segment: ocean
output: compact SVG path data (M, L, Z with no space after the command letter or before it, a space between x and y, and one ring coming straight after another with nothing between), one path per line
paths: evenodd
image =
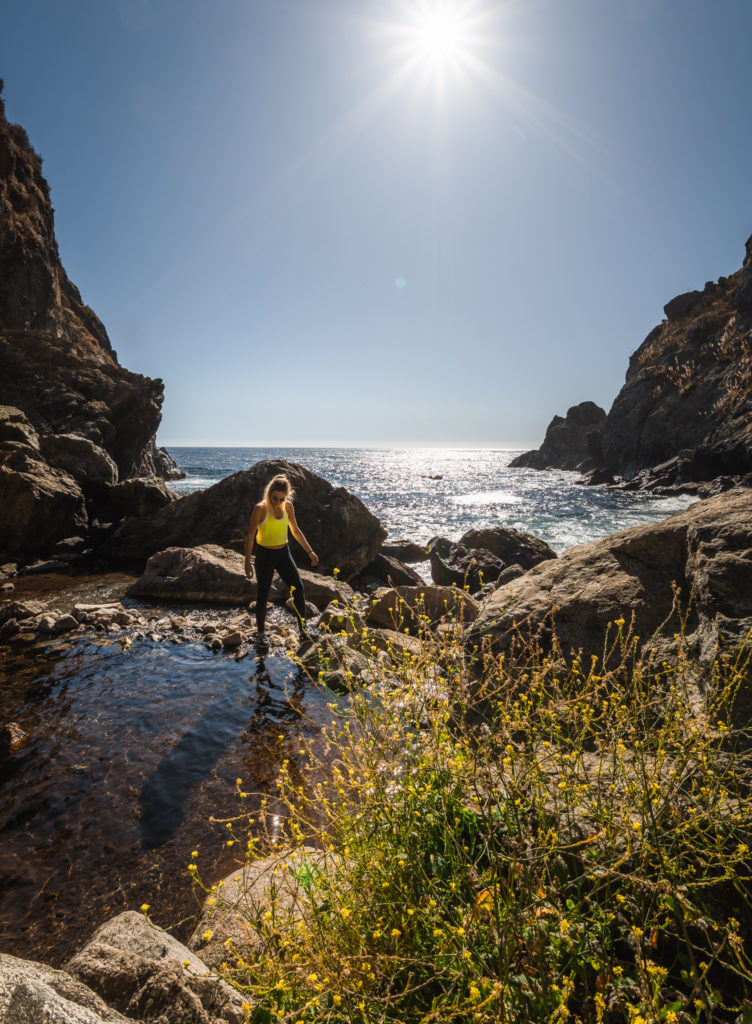
M687 507L694 499L688 496L662 497L578 485L578 473L510 468L509 463L519 451L509 450L422 448L333 448L169 447L168 452L187 476L169 486L181 494L209 487L221 479L264 459L284 459L301 465L356 495L380 520L388 533L388 540L405 539L424 544L437 534L456 541L471 527L504 526L531 533L546 541L557 553L626 528L656 520Z

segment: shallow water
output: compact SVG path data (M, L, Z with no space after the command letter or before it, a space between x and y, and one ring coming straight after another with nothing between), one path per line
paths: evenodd
M0 768L0 950L61 965L103 921L123 910L150 904L152 917L163 926L174 926L196 911L186 867L195 848L202 871L213 882L237 864L223 827L209 825L210 816L222 818L238 812L234 781L240 776L247 791L273 793L281 758L296 766L301 740L315 736L327 715L326 696L299 675L285 655L240 660L210 651L202 644L136 639L127 651L115 640L104 636L0 647L0 721L15 721L28 736L10 760Z

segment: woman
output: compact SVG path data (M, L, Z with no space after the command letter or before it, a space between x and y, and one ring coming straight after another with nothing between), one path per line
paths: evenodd
M251 580L253 576L251 557L255 539L255 560L257 584L256 618L257 628L257 645L266 646L265 625L268 598L275 569L292 590L294 606L298 617L298 626L301 640L309 639L305 625L305 597L303 583L290 551L287 540L288 526L296 540L302 545L310 558L313 567L320 561L297 524L291 499L293 493L289 480L281 474L274 477L266 487L262 501L255 506L249 522L249 528L245 546L245 574Z

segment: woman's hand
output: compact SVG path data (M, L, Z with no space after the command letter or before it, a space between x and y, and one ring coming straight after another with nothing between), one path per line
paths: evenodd
M253 566L250 561L251 560L246 560L245 567L245 575L249 580L253 578Z
M312 565L314 567L319 564L319 559L316 553L312 549L309 553L309 557Z

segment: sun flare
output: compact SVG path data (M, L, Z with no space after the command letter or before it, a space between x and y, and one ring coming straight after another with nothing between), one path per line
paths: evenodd
M472 6L460 0L417 0L405 14L401 26L395 27L402 55L413 69L442 76L447 70L460 68L467 62L475 47L477 32L477 17L471 14Z
M458 59L467 44L466 28L458 11L451 9L426 9L419 13L411 27L411 32L416 53L429 61L439 63L444 61Z

